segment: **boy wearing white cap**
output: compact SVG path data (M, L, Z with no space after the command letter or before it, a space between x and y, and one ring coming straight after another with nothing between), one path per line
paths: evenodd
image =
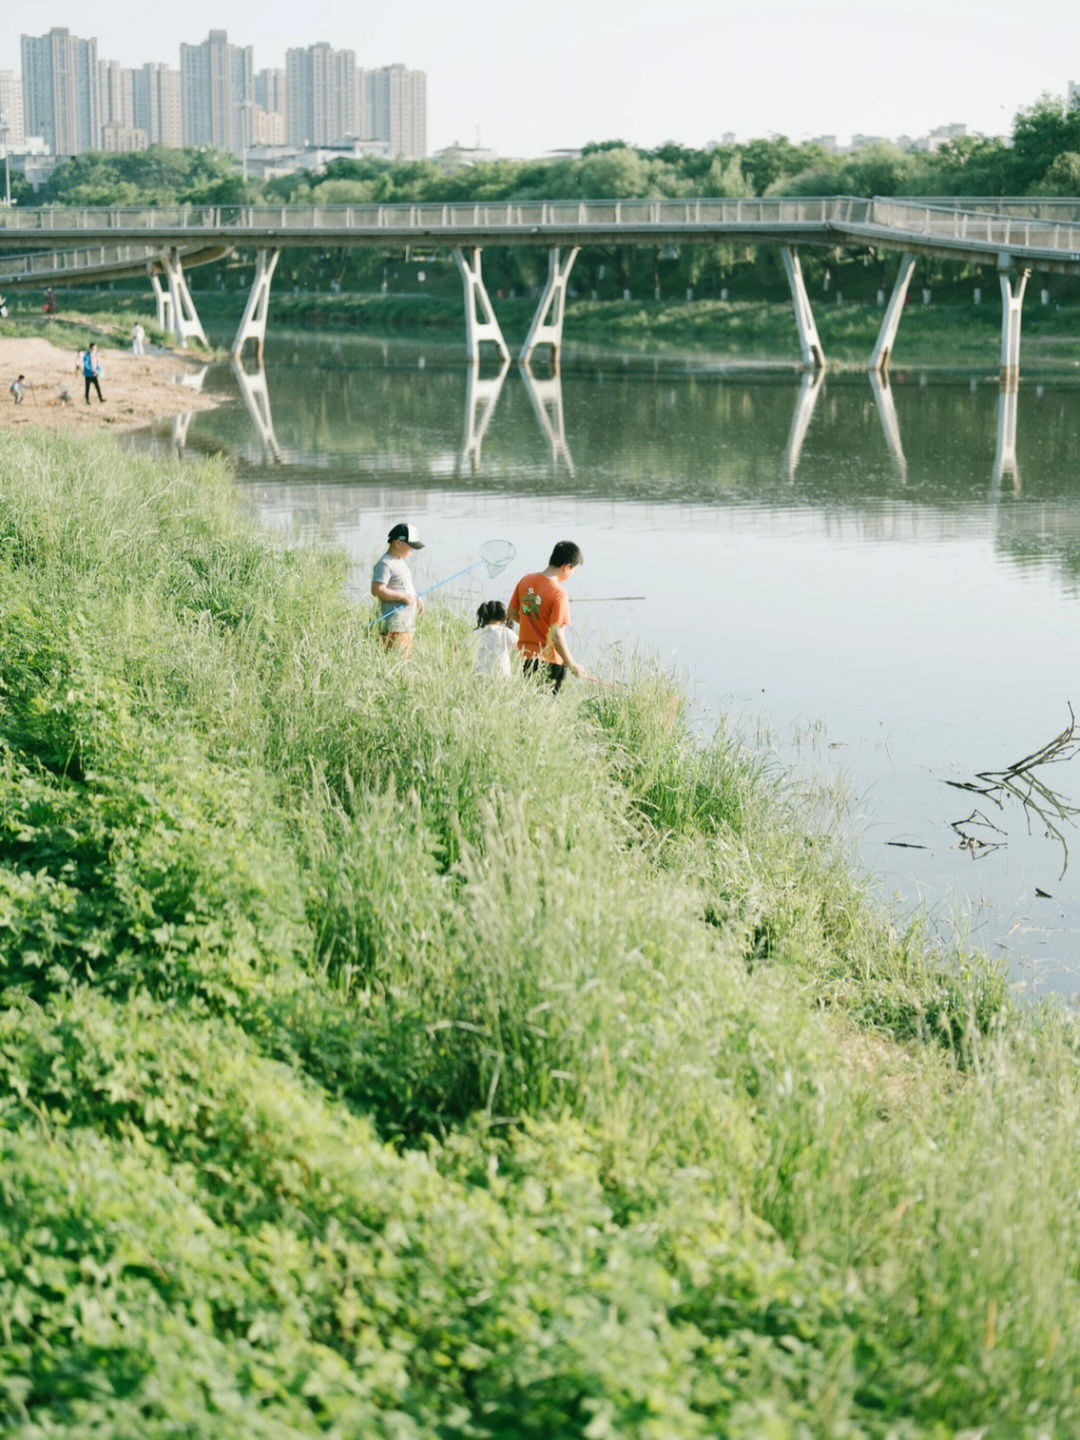
M424 548L413 526L400 522L389 531L388 549L375 565L370 592L378 602L380 611L379 625L386 648L398 648L407 657L411 652L415 622L424 610L423 602L417 594L407 562L413 551Z

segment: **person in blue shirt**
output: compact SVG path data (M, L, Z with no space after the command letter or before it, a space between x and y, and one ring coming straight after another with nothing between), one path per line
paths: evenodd
M100 404L104 402L99 381L101 370L97 344L92 341L80 357L82 372L85 384L85 392L84 396L86 404L90 404L90 390L92 385L96 390Z

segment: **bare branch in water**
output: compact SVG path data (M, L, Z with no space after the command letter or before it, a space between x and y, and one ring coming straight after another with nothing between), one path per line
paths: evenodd
M1005 846L1006 840L994 841L972 833L969 827L983 827L999 835L1005 836L1006 832L996 825L977 809L966 819L952 822L951 827L960 838L959 848L968 850L974 858L980 858L985 854Z
M978 772L975 779L981 783L946 781L952 787L977 794L1003 810L1010 798L1018 801L1023 808L1030 835L1034 816L1043 824L1046 837L1053 838L1062 846L1063 864L1059 879L1066 873L1068 862L1068 848L1064 831L1080 813L1080 807L1072 805L1032 772L1042 765L1061 763L1070 759L1080 750L1080 740L1076 735L1076 720L1071 703L1067 702L1070 722L1061 733L1029 755L1000 771ZM991 822L978 809L968 819L952 822L952 828L960 837L960 848L968 850L977 858L991 849L1001 848L1008 842L987 840L971 832L971 826L984 826L1004 837L1006 832Z

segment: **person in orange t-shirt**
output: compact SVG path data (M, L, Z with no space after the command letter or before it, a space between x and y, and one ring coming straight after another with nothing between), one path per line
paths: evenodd
M555 546L546 570L526 575L519 580L507 609L507 623L518 623L519 631L517 646L526 674L543 674L557 694L568 669L579 678L588 678L586 670L572 658L566 642L565 631L570 623L569 602L563 585L584 560L578 545L571 541L560 541Z

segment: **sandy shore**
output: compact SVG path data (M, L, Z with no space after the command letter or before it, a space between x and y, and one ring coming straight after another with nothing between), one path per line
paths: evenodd
M63 349L42 338L0 338L0 427L9 430L36 428L65 432L122 431L143 428L158 419L215 407L225 398L201 390L206 362L171 352L135 356L129 351L102 349L100 383L104 404L91 389L89 406L84 402L84 384L75 349ZM21 404L16 404L8 388L21 372L29 385ZM60 398L66 389L71 400Z

